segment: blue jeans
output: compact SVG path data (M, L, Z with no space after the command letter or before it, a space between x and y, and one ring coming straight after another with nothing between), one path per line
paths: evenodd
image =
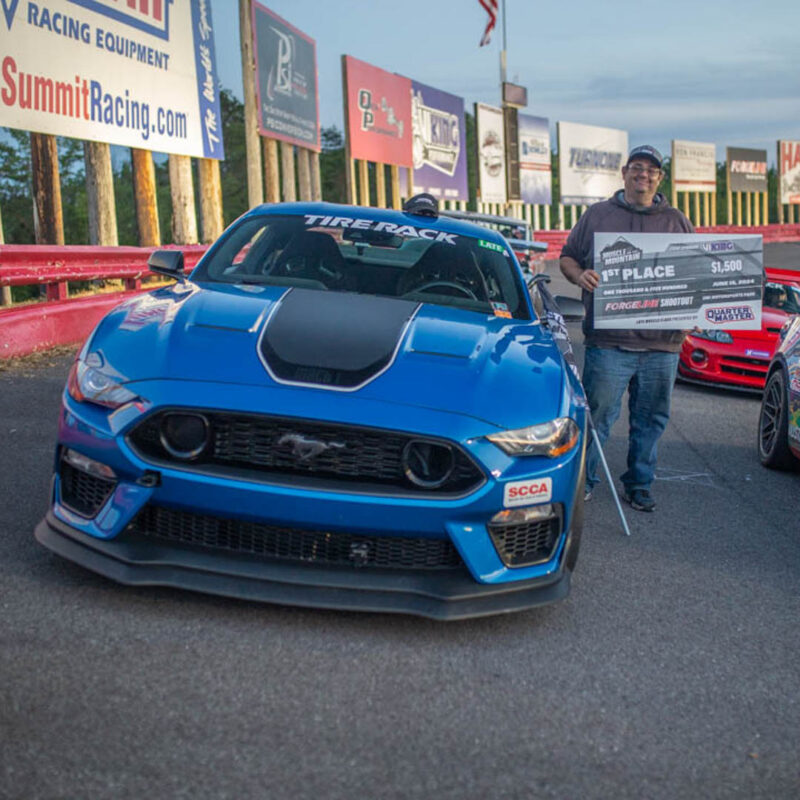
M677 370L679 354L657 351L634 352L613 348L586 347L583 381L593 421L601 444L605 443L620 413L622 397L627 387L629 391L629 419L630 423L627 470L621 477L622 483L629 492L635 489L648 489L654 479L657 455L657 445L669 419L671 396ZM590 439L586 465L586 485L588 490L598 483L597 469L600 455Z

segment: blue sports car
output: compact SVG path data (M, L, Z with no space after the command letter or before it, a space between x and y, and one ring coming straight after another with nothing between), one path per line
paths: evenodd
M538 278L529 289L509 245L499 233L441 215L430 197L419 196L400 211L325 204L288 203L257 207L230 226L186 279L180 251L155 251L150 268L177 282L121 304L102 320L82 347L70 372L60 415L51 508L36 530L38 541L62 556L125 584L162 585L283 604L409 613L447 620L516 610L565 598L578 552L583 516L583 477L587 416L582 386L559 349L557 322L542 310Z

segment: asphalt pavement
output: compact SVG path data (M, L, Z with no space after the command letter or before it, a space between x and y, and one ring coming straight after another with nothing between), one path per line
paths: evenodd
M632 536L623 536L608 486L600 486L588 508L583 544L570 598L557 605L506 616L446 624L411 617L307 610L220 599L182 591L119 586L56 557L36 543L31 532L47 508L57 410L71 356L60 354L0 370L0 632L0 798L8 798L455 798L797 798L800 794L800 608L800 473L777 473L761 468L756 455L757 396L677 385L672 418L661 445L653 515L626 510ZM623 414L606 449L614 475L624 472L627 422Z

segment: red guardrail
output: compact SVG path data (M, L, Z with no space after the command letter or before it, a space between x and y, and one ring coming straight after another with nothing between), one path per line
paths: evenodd
M2 245L0 249L0 286L45 285L46 297L44 301L23 305L0 308L0 359L24 355L55 346L81 342L103 316L117 304L141 291L141 279L149 273L146 261L155 249L182 249L186 271L192 269L207 249L207 245L172 246L159 248L24 245ZM68 282L94 280L124 280L125 290L68 299Z
M103 315L116 305L141 290L141 278L148 273L147 260L154 249L181 249L184 253L186 270L192 269L207 249L206 245L156 248L70 246L2 245L0 249L0 286L43 285L47 286L46 301L0 308L0 358L19 356L58 345L76 343L84 339ZM800 241L800 223L751 227L735 226L699 227L698 232L762 234L765 242ZM123 279L125 291L68 299L67 281ZM535 239L549 244L545 258L557 258L570 232L566 231L534 231Z

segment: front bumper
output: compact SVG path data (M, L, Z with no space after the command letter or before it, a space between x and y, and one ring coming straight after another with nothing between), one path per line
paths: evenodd
M124 584L166 586L240 599L296 606L411 614L439 620L455 620L515 611L562 600L569 592L571 574L563 557L557 570L533 579L491 584L477 583L465 567L450 570L422 571L354 569L283 563L228 554L208 553L199 548L158 545L126 533L107 541L81 532L49 513L34 530L37 540L55 553L88 569ZM570 535L563 551L568 553L573 543Z

